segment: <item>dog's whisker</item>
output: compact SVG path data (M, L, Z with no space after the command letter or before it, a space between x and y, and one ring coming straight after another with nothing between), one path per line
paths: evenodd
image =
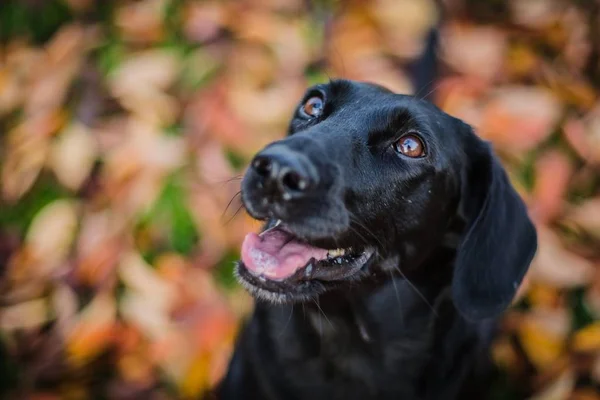
M349 209L348 211L350 214L350 218L352 222L353 222L363 229L376 240L381 247L382 251L385 247L383 243L379 237L368 228L365 224L361 223L359 219L355 216L353 214ZM353 229L356 233L360 235L362 239L366 242L368 242L357 230Z
M394 266L394 268L402 277L407 283L415 292L425 303L431 310L434 316L438 317L437 311L435 309L431 304L426 297L408 278L401 270L398 266Z
M429 96L435 92L441 87L441 83L436 84L431 90L421 97L420 100L423 100L424 98Z
M321 340L323 337L323 333L322 318L319 317L319 336ZM318 308L320 311L320 307L318 304L315 299L312 299L315 304ZM321 312L322 314L322 309Z
M402 304L399 295L398 289L392 272L388 270L388 273L392 282L394 289L396 298L400 311L399 316L400 314L401 324L404 325L404 316L402 312Z
M294 305L292 302L289 315L286 323L278 335L279 338L284 334L291 320L293 313L294 309Z
M233 182L238 182L242 180L243 179L243 175L237 175L223 180L219 180L211 182L207 182L206 185L210 187L214 187L217 186L222 187L227 184Z
M320 311L323 316L327 321L330 325L332 329L335 329L333 324L332 323L326 315L322 309L319 303L319 300L317 299L313 299L313 301L317 307Z
M240 190L232 196L232 197L225 208L221 216L222 219L225 215L227 211L233 202L237 197L241 195L241 190Z
M239 213L244 207L242 206L244 205L240 205L236 211L229 220L226 221L224 225L228 225Z
M416 100L420 100L427 96L429 93L420 98L419 99L419 94L435 81L436 80L435 78L430 80L426 83L427 84L421 86L418 90L418 91L414 93L411 99L411 103L412 102Z
M241 181L243 177L243 175L235 175L228 179L221 181L217 182L220 183L224 184L229 183L235 181Z

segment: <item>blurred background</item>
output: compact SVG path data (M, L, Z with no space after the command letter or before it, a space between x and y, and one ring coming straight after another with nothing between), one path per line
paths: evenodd
M414 93L415 64L433 27L439 27L439 79L422 94L446 111L471 123L481 136L493 142L538 226L539 251L514 308L507 313L492 352L499 371L493 390L495 399L600 400L600 101L600 4L595 0L372 0L368 1L302 0L147 0L135 1L71 0L1 0L0 7L0 385L1 399L197 399L223 376L240 321L252 310L251 298L233 281L232 270L243 235L260 227L240 208L239 179L250 156L265 144L284 135L292 110L308 85L339 77L377 82L401 93Z

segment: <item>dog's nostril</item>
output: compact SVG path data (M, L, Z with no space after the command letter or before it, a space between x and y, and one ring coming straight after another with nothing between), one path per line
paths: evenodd
M292 170L289 170L284 172L282 176L281 181L284 187L291 190L296 191L303 191L307 189L308 185L308 180L303 176L297 172Z
M260 175L264 177L264 176L268 176L271 172L273 167L270 159L266 157L256 157L252 163L252 165L255 171Z

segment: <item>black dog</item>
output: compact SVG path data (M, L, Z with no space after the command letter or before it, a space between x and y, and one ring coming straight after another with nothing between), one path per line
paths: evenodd
M536 232L522 200L514 190L490 146L475 135L470 126L425 101L409 96L399 95L372 84L338 80L309 89L295 113L287 137L268 146L255 157L242 182L243 203L253 217L267 221L264 232L246 236L237 272L240 282L258 299L253 317L243 331L217 397L223 399L403 399L482 399L487 380L487 352L495 318L509 306L537 248Z

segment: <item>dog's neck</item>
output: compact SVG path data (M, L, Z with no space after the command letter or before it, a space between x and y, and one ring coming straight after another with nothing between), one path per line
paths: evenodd
M396 374L399 387L417 388L431 394L426 398L441 398L434 382L442 376L456 376L458 383L471 363L466 361L486 345L490 326L476 325L466 321L455 309L451 297L450 285L453 265L449 258L450 252L440 252L419 269L423 274L406 274L409 280L401 276L389 277L367 285L365 281L349 290L333 291L314 300L298 305L275 305L258 302L252 331L256 341L250 351L263 351L253 359L270 368L259 379L265 387L278 391L299 390L272 386L271 376L278 373L278 363L293 363L298 370L310 371L316 363L334 380L349 377L360 387L376 387L380 374ZM415 398L413 392L402 394L406 398ZM448 339L458 347L446 346ZM403 368L410 364L410 369Z
M401 271L397 265L384 266L384 270L390 271L379 274L378 278L368 283L364 282L353 290L343 290L326 293L313 301L305 304L302 308L302 312L308 317L307 321L322 339L326 339L329 334L334 341L341 328L345 330L354 329L357 335L367 344L377 339L377 321L371 321L372 308L377 307L379 303L385 303L385 298L394 305L391 309L399 313L410 314L410 307L422 308L422 314L428 314L434 317L439 313L439 308L445 300L450 301L450 285L455 254L455 246L442 245L435 253L418 268L412 271ZM406 316L390 314L390 318L406 318ZM388 297L393 294L392 298Z

